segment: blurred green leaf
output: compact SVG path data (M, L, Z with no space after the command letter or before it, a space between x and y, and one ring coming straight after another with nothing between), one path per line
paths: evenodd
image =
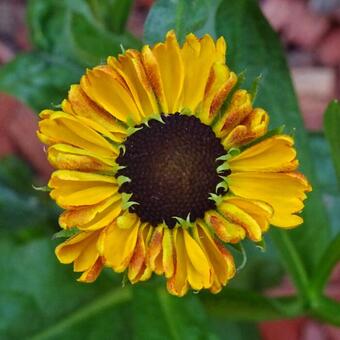
M40 239L24 244L18 244L7 238L0 238L0 268L1 274L0 287L1 297L0 312L1 316L0 325L0 338L5 340L12 339L34 338L39 339L107 339L118 338L127 339L132 338L131 329L126 325L130 315L129 306L121 304L131 298L130 290L119 288L120 283L117 274L116 279L108 278L104 274L93 284L89 285L76 282L71 272L71 266L65 266L58 263L53 252L55 242L47 239ZM117 304L120 308L114 308Z
M59 1L51 0L30 0L28 8L28 20L31 30L31 38L34 45L38 48L56 55L60 55L84 66L93 66L105 62L107 56L111 55L115 55L119 53L121 43L125 48L138 47L139 45L138 40L132 37L130 34L119 31L115 32L110 31L106 26L107 22L115 22L115 18L111 13L111 20L107 20L103 22L99 20L91 9L87 1L83 0L75 0L71 1L63 0ZM96 2L96 10L109 16L109 11L115 8L123 13L125 0L115 4L112 2Z
M5 65L0 68L0 91L8 93L18 98L37 111L60 103L63 98L67 95L67 91L71 83L78 82L83 70L77 65L60 57L40 52L20 55L11 62Z
M298 316L303 313L303 305L300 300L295 297L269 298L256 293L252 291L226 288L220 294L212 296L210 295L204 295L204 301L208 312L213 316L223 317L229 320L265 321L265 320L289 318Z
M185 339L211 339L216 338L209 331L209 325L208 320L203 308L200 303L199 298L191 293L182 298L172 296L167 292L162 283L162 287L153 287L149 284L141 286L136 286L133 291L133 303L134 319L137 339L172 339L176 340Z
M337 326L340 326L340 303L339 301L335 301L327 297L323 296L318 299L317 303L314 307L313 312L312 310L311 315L328 323L331 323Z
M313 286L314 292L318 295L322 293L325 286L335 266L339 263L340 259L340 232L332 241L331 241L329 245L326 249L315 271L313 279ZM339 311L340 314L340 308Z
M272 126L276 127L285 124L288 129L292 131L296 129L295 137L302 170L313 183L313 192L309 194L304 213L305 224L290 233L290 237L309 272L314 268L328 242L330 233L326 212L322 203L312 167L312 161L308 144L308 140L305 132L283 52L278 38L262 14L256 0L224 0L217 11L216 26L217 35L223 35L228 43L228 54L227 58L229 66L238 72L246 70L247 80L246 86L250 87L253 80L261 74L263 78L256 100L256 104L265 108L270 114ZM318 235L318 243L315 242L315 235Z
M318 179L322 193L322 198L327 209L332 229L332 234L335 235L340 231L340 193L338 185L333 162L332 162L330 146L323 134L316 134L312 133L309 137L310 144L313 151L313 159Z
M197 0L193 1L179 0L167 1L169 0L157 0L150 11L144 26L144 39L146 43L151 44L164 40L165 34L170 30L175 29L178 39L182 42L186 34L204 29L204 34L208 32L207 26L214 27L210 22L215 14L216 6L219 1L215 0Z
M215 331L220 339L241 340L258 340L262 339L259 331L255 323L247 322L233 322L217 316L214 316L214 318L210 320L210 324L214 327Z
M107 28L114 32L121 33L124 31L126 24L133 2L133 0L108 0L104 1L100 0L87 0L93 12L95 17L99 20L104 23Z
M331 102L327 108L324 115L324 123L325 135L330 145L331 150L331 154L333 161L338 181L338 185L340 186L340 106L339 102L335 100L335 101Z
M24 240L30 237L30 231L34 234L42 233L44 229L48 231L56 218L54 207L46 194L38 194L32 189L33 175L28 166L22 161L12 156L0 159L0 233L16 233L16 236Z

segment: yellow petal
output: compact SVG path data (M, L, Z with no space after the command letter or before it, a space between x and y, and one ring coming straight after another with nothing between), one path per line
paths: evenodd
M142 54L142 58L143 64L145 68L146 74L149 81L155 94L160 106L161 112L165 113L169 113L169 110L166 98L163 84L161 74L160 67L155 56L152 51L148 45L143 47Z
M129 91L121 78L111 67L106 65L107 66L101 66L88 71L86 75L82 77L80 84L85 93L96 103L102 107L112 115L122 122L127 123L131 120L136 124L141 123L141 115L134 101L130 91Z
M152 235L149 245L147 258L148 258L149 265L150 267L156 274L161 275L164 271L163 267L163 263L158 259L162 259L162 242L163 238L164 228L161 224L155 228L155 229Z
M217 136L221 138L228 134L238 125L250 114L252 110L252 106L250 94L244 90L237 90L233 95L231 101L226 110L222 115L222 116L214 127L214 130Z
M224 202L218 206L218 210L230 221L238 225L243 227L246 231L248 237L252 240L256 242L260 241L262 238L262 233L261 228L255 219L237 206L232 204L228 202Z
M89 98L81 88L80 85L72 85L68 94L68 101L64 101L62 107L65 112L69 112L82 117L87 118L99 124L104 127L109 131L114 133L126 135L126 127L118 122L113 116L102 108Z
M183 231L183 229L178 227L173 230L174 243L176 255L176 260L175 273L171 278L167 280L167 285L168 291L172 294L177 296L181 296L185 295L189 287L187 279L187 261L185 245Z
M65 144L54 144L48 148L48 160L55 168L60 169L69 170L92 171L113 171L115 164L114 158L108 158L102 157L92 152L78 148Z
M284 135L279 135L269 138L250 147L228 161L231 171L254 171L275 172L292 171L296 169L298 165L298 161L296 159L296 152L293 147L294 141L290 136Z
M225 242L236 243L245 238L245 230L241 226L231 222L226 219L220 214L215 211L207 211L205 215L204 219L208 226L209 226L214 230L216 234L221 240Z
M133 96L136 105L138 106L144 117L154 114L159 113L159 110L156 98L150 83L147 77L141 58L141 53L138 51L128 49L124 55L120 55L118 59L111 57L108 58L108 64L112 66L121 76L127 84Z
M115 272L123 272L128 266L133 254L136 244L140 224L138 221L134 226L128 229L123 229L118 227L116 223L113 223L102 232L98 241L98 247L100 254L105 258L105 264L111 266Z
M255 172L245 173L232 173L228 178L229 189L236 195L246 198L263 201L270 205L274 209L274 214L270 221L274 225L279 227L288 228L295 227L303 222L302 218L294 214L301 211L303 207L303 201L306 197L305 193L312 189L302 174L296 173L263 173Z
M179 102L182 92L184 77L184 68L179 46L174 31L167 32L167 34L165 43L156 44L152 51L158 63L160 74L169 113L173 113L178 112L180 108L180 104Z
M77 281L82 282L91 283L95 281L99 275L104 265L104 264L101 257L98 257L98 258L92 267L91 267L82 274L77 280Z
M212 284L212 276L211 267L209 262L205 254L199 245L190 235L187 230L183 229L185 247L186 251L187 263L187 279L191 287L196 290L199 290L203 288L209 288Z
M174 254L173 237L172 233L168 228L164 228L164 233L162 243L162 251L163 257L162 259L165 277L169 278L173 275L174 271Z
M181 52L184 65L185 76L183 90L183 108L189 109L193 112L196 112L196 109L203 99L206 86L210 73L211 68L216 59L216 52L215 45L212 39L209 35L205 35L200 41L194 34L189 34L187 36Z

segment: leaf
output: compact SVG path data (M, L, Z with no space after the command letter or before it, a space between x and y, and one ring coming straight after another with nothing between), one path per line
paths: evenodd
M313 279L313 287L314 291L318 296L322 293L325 286L335 266L339 263L340 259L340 231L338 234L330 243L322 257L316 270L315 271Z
M34 190L31 185L33 181L32 173L29 167L24 162L12 156L1 159L0 164L0 233L16 233L16 236L24 240L31 237L29 231L33 233L42 233L45 228L46 232L50 226L56 221L56 212L53 205L46 194L42 194L38 195Z
M37 111L60 103L62 99L66 96L70 84L78 82L83 71L81 67L71 62L60 57L40 52L32 52L34 53L23 54L18 56L11 62L5 65L0 68L0 91L8 93L18 98Z
M174 29L180 42L181 40L182 43L186 34L200 30L204 31L202 34L209 33L207 29L209 25L209 20L211 20L215 13L217 5L219 1L213 0L197 0L193 1L179 0L174 0L170 1L166 0L157 0L150 11L144 26L144 39L146 43L151 44L161 41L163 41L166 34L169 30ZM214 26L210 24L210 29Z
M271 320L295 317L301 315L303 312L303 304L295 297L270 298L260 295L252 291L240 290L239 289L225 288L222 295L210 296L205 295L203 300L209 314L215 317L218 316L230 320L262 321L267 320Z
M324 125L325 135L330 145L331 153L338 181L338 186L340 186L340 106L339 101L335 100L329 104L325 112L324 117Z
M127 289L119 288L119 277L109 278L103 273L95 283L89 285L76 282L69 266L62 265L58 263L53 252L54 242L48 239L39 239L23 245L18 244L7 238L0 238L0 264L1 278L0 282L1 302L0 338L5 340L26 338L35 339L94 339L131 338L131 330L128 326L129 314L129 306L122 304L131 298L131 292Z
M120 51L120 45L130 48L139 46L139 42L129 34L122 32L112 32L106 26L107 22L98 20L86 0L61 1L47 0L30 0L28 10L28 17L31 30L32 41L38 48L63 57L84 66L93 66L103 63L109 55L117 55ZM124 11L124 1L117 2L115 6L112 1L106 2L101 1L96 4L96 11L108 15L110 10L116 9ZM117 22L111 12L110 22ZM110 4L114 7L107 8Z
M87 0L96 18L105 24L108 29L114 32L121 33L125 30L126 23L132 6L133 0L107 0L103 2L102 0Z
M305 224L290 233L290 237L309 272L315 267L329 239L330 231L327 217L320 195L312 165L312 159L308 145L308 140L305 132L283 52L277 36L272 29L262 14L255 0L224 0L217 11L216 24L217 35L223 35L228 43L228 51L227 62L234 71L238 72L246 70L247 84L250 88L252 82L257 76L262 75L261 88L257 96L255 104L265 108L270 114L272 126L276 127L285 124L288 130L296 129L296 141L302 170L312 182L313 192L309 194L304 213ZM315 234L319 241L315 244Z
M149 283L142 286L136 286L133 291L133 300L134 322L137 339L172 339L176 340L185 339L211 339L213 335L208 331L209 327L207 317L203 309L197 296L190 293L184 297L180 298L172 296L165 290L163 281L161 287L154 287Z

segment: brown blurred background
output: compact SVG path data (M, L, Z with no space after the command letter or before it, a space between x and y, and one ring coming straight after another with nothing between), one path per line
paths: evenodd
M285 47L295 86L303 113L306 127L312 131L320 131L322 127L322 115L329 101L335 98L340 98L340 0L262 0L261 5L264 13L275 29L279 32L282 42ZM46 161L42 146L35 136L37 117L32 111L10 96L0 93L0 157L10 154L17 154L30 163L43 180L47 179L51 170ZM0 65L9 62L17 53L29 50L30 46L25 21L25 0L0 0ZM325 326L304 318L290 321L268 322L261 324L261 330L264 338L270 340L274 339L305 340L340 340L340 330L333 327ZM153 0L136 0L134 6L133 11L128 24L131 31L140 38L143 33L143 24ZM329 286L330 294L339 299L340 271L334 274L333 282ZM291 290L288 280L275 292L281 294Z

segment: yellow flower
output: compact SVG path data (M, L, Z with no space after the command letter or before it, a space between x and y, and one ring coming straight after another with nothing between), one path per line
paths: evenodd
M64 229L75 227L80 231L56 248L56 254L61 263L74 263L74 270L82 273L79 281L90 282L96 279L103 266L111 267L115 272L126 272L131 283L149 279L152 273L166 276L168 292L182 297L190 288L195 290L208 289L217 293L236 274L233 258L224 243L237 243L246 237L258 243L270 224L282 228L292 228L304 222L298 214L303 208L303 202L311 188L306 179L296 171L298 164L292 138L286 135L266 136L269 118L262 108L253 108L251 94L238 87L236 74L225 64L226 43L222 37L215 42L208 34L199 39L192 34L188 35L182 47L178 44L175 33L171 31L167 34L165 42L143 47L142 51L128 50L117 58L109 57L106 64L87 71L78 85L72 85L67 99L63 101L61 111L44 110L41 114L38 136L48 146L48 159L56 169L49 182L50 195L64 210L59 219L60 226Z

